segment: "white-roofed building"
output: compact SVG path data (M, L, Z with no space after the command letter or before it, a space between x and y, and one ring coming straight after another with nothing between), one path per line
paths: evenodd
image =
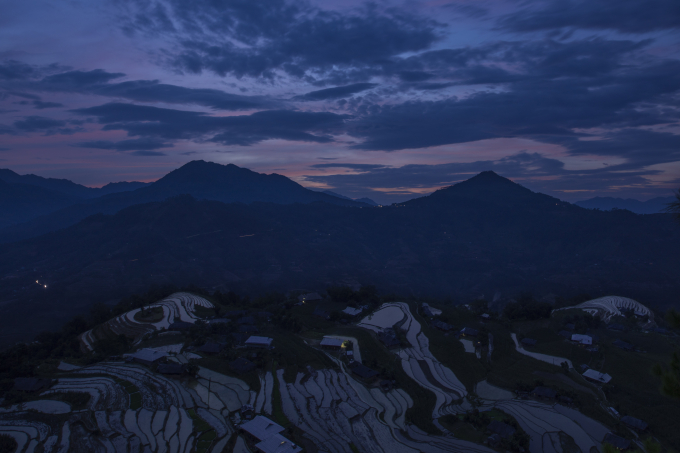
M612 377L608 374L599 372L592 369L588 369L582 374L585 378L596 382L605 384L611 381Z
M151 365L161 359L169 355L167 352L154 349L146 348L130 354L126 354L125 357L139 363L146 365Z
M363 307L355 308L347 306L342 312L350 316L354 317L358 315L363 311Z
M255 445L258 450L264 453L296 453L301 452L302 448L279 434L275 434L270 437L262 441Z
M593 341L592 342L592 337L588 335L578 334L572 334L571 339L571 341L577 342L583 345L592 345Z
M252 347L269 349L272 347L273 339L268 337L256 336L251 336L243 343L247 346Z
M341 349L344 342L344 340L336 338L325 337L321 340L320 345L322 348L331 349Z
M285 430L284 428L274 422L263 416L256 416L256 417L240 426L240 429L259 441L262 441Z

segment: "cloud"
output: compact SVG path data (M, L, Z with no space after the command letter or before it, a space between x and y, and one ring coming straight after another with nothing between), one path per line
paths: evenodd
M160 140L148 138L142 138L140 139L133 139L114 142L115 141L107 141L103 140L83 142L73 145L78 147L122 151L149 151L157 149L173 147L173 143L168 143Z
M76 128L66 127L68 123L64 120L60 120L39 116L28 116L23 120L14 121L14 127L21 132L33 133L34 132L44 132L44 135L55 135L53 134L70 135L82 131L82 128Z
M36 70L32 66L22 62L14 60L4 60L0 65L0 80L18 80L25 79L32 76Z
M110 73L101 69L96 69L89 71L70 71L52 75L42 79L40 84L44 89L54 91L79 91L86 87L99 85L107 83L114 79L122 77L126 75L122 73Z
M15 121L14 126L18 129L27 132L32 132L55 128L62 127L66 126L66 122L61 120L57 120L49 118L38 116L28 116L23 120Z
M589 170L566 170L563 162L537 153L520 152L516 154L494 160L483 160L466 163L450 163L430 165L422 164L415 164L398 167L377 166L371 169L366 168L361 173L326 175L308 175L304 177L308 182L322 183L332 188L355 197L362 196L376 197L387 202L401 201L418 196L422 189L429 190L448 186L467 179L483 171L492 170L503 176L516 180L533 190L554 194L562 198L579 199L583 198L583 192L605 193L626 185L633 194L645 190L658 194L664 193L654 188L648 177L659 174L658 170L623 171L615 166ZM578 192L575 196L563 191L565 188Z
M33 104L36 109L40 109L53 108L63 107L63 104L59 103L51 102L45 102L38 100L34 101L33 100Z
M321 164L314 164L310 166L313 168L344 168L363 171L367 170L371 170L381 168L385 168L385 165L373 164L368 164L346 163L325 163Z
M294 100L311 101L325 100L332 99L337 99L347 97L353 94L366 91L378 85L374 83L356 83L354 84L330 88L314 91L295 97Z
M507 65L515 67L500 90L481 90L461 98L451 98L434 101L409 101L399 104L374 104L364 113L357 109L358 118L348 123L348 134L364 140L352 146L357 149L390 151L421 148L501 137L524 137L553 142L554 138L543 140L543 136L575 136L574 129L603 128L625 128L672 123L679 121L674 97L680 88L680 60L647 59L645 65L625 64L646 43L642 42L590 39L564 43L551 40L523 43L505 43L485 52L486 56L503 54Z
M382 66L391 58L406 52L414 52L426 49L439 39L438 31L440 25L431 20L393 8L383 11L372 5L349 12L321 10L306 3L291 3L281 0L215 2L208 0L199 0L192 2L168 1L121 2L125 19L122 26L130 34L141 34L171 38L177 45L165 49L169 63L186 72L195 73L210 71L222 76L227 75L272 78L277 71L298 78L318 78L323 74L339 68L343 69Z
M126 130L130 136L154 137L166 139L179 139L204 140L229 145L247 146L269 139L278 139L309 142L326 143L333 140L332 135L343 131L345 121L350 116L324 112L306 112L287 110L273 110L257 112L250 115L219 117L208 115L204 113L118 103L112 103L99 106L74 110L75 113L97 117L100 123L105 125L103 130Z
M518 32L526 32L550 30L568 27L596 30L615 30L625 33L642 33L672 29L680 29L680 4L675 0L619 0L615 2L607 0L550 0L548 1L534 2L538 7L531 6L504 16L499 19L497 25L501 29Z

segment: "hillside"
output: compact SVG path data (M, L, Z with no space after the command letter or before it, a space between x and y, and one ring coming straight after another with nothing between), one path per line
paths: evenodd
M295 297L272 295L253 299L229 293L155 291L124 299L110 309L99 307L95 321L73 319L63 331L42 334L37 341L0 352L0 420L21 451L27 445L48 451L57 440L65 452L84 453L115 445L118 451L245 451L264 439L260 432L250 429L261 422L281 435L275 444L313 451L340 453L404 451L502 453L596 452L614 436L635 448L651 437L667 448L677 443L680 408L659 394L649 367L669 356L675 337L646 331L636 319L623 319L624 331L611 331L599 320L574 311L530 320L496 312L486 319L479 317L489 309L481 302L467 307L441 303L426 306L440 314L427 313L425 303L401 302L363 286L359 291L329 292L331 297L300 305ZM596 348L586 349L556 333L566 328L598 337ZM607 385L594 382L583 375L585 369L600 370L612 379ZM39 378L44 388L38 392L22 391L20 387ZM648 425L643 433L623 422L631 416ZM636 350L623 351L615 346L623 338L636 344ZM529 351L516 345L516 337L535 340ZM342 312L349 305L361 305L360 315L351 316ZM572 367L545 362L548 356L558 356ZM506 434L495 438L499 423Z
M611 210L614 209L625 209L638 214L652 214L664 212L668 204L675 201L675 197L657 197L643 202L635 199L626 199L610 197L597 197L585 200L575 202L576 205L589 209Z
M391 207L352 209L327 203L282 205L270 203L228 204L182 196L163 201L129 207L112 216L95 215L74 226L27 241L0 246L0 322L8 337L29 335L28 324L37 331L61 322L96 301L105 301L158 284L188 284L258 293L267 291L322 287L334 283L375 283L381 290L421 296L439 296L464 301L499 292L508 298L529 290L539 296L589 294L594 297L617 293L659 308L675 302L680 285L676 277L680 272L680 229L669 215L638 216L627 211L593 212L531 191L491 173L424 197ZM23 313L31 306L36 316L28 323ZM50 282L47 289L35 284L35 280Z
M230 164L223 165L201 161L192 161L151 184L135 190L110 194L84 201L36 218L29 222L0 230L0 242L12 242L36 236L70 226L93 214L113 214L126 207L157 201L162 201L170 197L187 194L199 199L215 200L225 203L243 203L264 202L286 204L322 202L346 206L366 206L366 204L349 200L344 200L328 194L313 191L305 188L284 176L276 174L262 174Z

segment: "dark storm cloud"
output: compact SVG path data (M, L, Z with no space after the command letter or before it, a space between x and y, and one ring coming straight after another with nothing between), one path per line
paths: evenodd
M324 89L310 92L303 95L297 96L293 99L297 100L308 101L313 101L344 98L356 93L366 91L378 85L374 83L358 83L354 84Z
M117 103L111 103L95 107L74 110L75 113L97 117L100 123L105 125L103 130L126 130L130 136L154 137L166 139L180 139L205 140L230 145L248 146L269 139L279 139L323 143L332 141L332 135L342 131L346 120L350 116L324 112L305 112L286 110L274 110L258 112L250 115L218 117L207 115L203 113Z
M200 105L220 110L250 110L268 108L280 108L285 103L260 96L246 96L228 93L220 90L188 88L180 86L160 83L156 80L140 80L112 83L126 75L122 73L112 73L99 69L90 71L69 71L53 74L46 77L29 80L13 80L15 86L25 90L44 92L69 92L125 99L141 102L159 102L175 104L191 104ZM34 68L26 65L27 79L32 74L41 74L45 72L44 68ZM12 90L9 94L40 100L38 96ZM61 106L54 103L40 103L35 103L36 108L45 108ZM8 69L12 74L19 73L21 68L15 70L14 65Z
M437 30L440 26L433 21L395 9L379 12L374 5L349 13L320 10L304 2L292 3L281 0L270 0L254 2L248 0L226 1L201 0L192 2L168 1L127 2L125 30L132 34L136 33L169 36L178 43L178 47L164 50L170 55L169 62L185 72L198 73L207 70L222 75L261 77L272 77L277 70L295 77L316 78L321 73L340 68L359 68L382 66L391 58L405 52L421 51L431 46L439 37Z
M111 141L103 140L84 142L73 145L78 147L99 149L121 151L149 151L164 148L174 147L172 143L168 143L160 140L149 138L143 138L139 139L135 139L119 141Z
M500 18L497 25L501 28L509 31L525 32L551 30L568 27L597 30L615 30L627 33L642 33L670 29L680 29L680 3L676 0L619 0L615 1L605 0L550 0L536 2L528 7Z
M25 63L13 60L4 60L0 65L0 80L16 80L25 79L31 77L35 72L34 67Z
M503 90L478 92L465 98L451 98L438 101L411 101L395 105L370 105L370 112L349 123L349 134L365 140L353 146L358 149L394 151L504 137L528 137L542 140L542 136L572 136L575 128L630 127L676 122L679 118L672 96L680 89L680 61L656 59L644 65L625 64L644 43L593 39L565 43L547 41L527 43L503 43L486 52L486 56L502 55L507 64L514 66L514 74L508 74Z

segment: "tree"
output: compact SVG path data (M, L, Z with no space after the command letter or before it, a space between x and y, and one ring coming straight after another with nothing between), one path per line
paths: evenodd
M672 398L680 399L680 356L676 350L673 354L670 364L670 370L658 364L654 365L653 370L654 374L661 379L661 393Z
M676 200L668 204L665 210L667 212L673 215L676 219L676 220L680 221L680 190L678 190L675 194Z

